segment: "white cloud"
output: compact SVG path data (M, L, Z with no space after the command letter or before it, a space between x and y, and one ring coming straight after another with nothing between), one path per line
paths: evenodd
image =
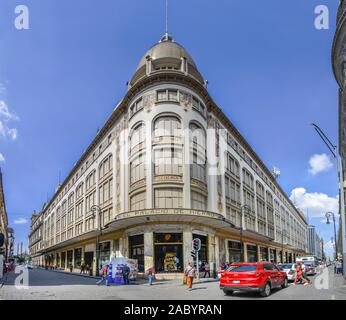
M21 224L25 224L29 221L27 219L23 218L19 218L15 220L14 219L14 224L21 225Z
M5 162L5 158L1 152L0 155L0 162Z
M8 138L13 141L17 139L18 133L16 128L10 128L1 121L0 122L0 136L1 136L6 139L7 138Z
M312 156L311 157L309 161L310 169L309 167L309 172L313 175L315 175L321 172L323 172L327 171L331 168L333 167L333 163L331 162L329 157L327 154L323 153L324 154L316 154Z
M296 206L300 209L305 213L308 212L309 216L319 218L325 217L325 213L329 211L333 212L336 214L338 211L339 206L338 201L338 196L334 197L329 197L328 195L321 193L307 193L306 189L302 188L297 188L293 189L291 193L290 198Z
M18 116L11 112L10 111L5 101L4 100L0 100L0 116L6 121L12 120L13 121L17 121L19 120Z

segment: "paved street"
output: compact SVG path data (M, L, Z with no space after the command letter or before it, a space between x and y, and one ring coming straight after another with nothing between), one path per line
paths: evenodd
M318 299L337 300L346 300L346 287L343 283L341 276L336 276L329 270L329 289L316 289L314 284L307 286L300 285L294 286L290 285L287 289L275 290L271 296L267 298L261 298L258 294L237 293L230 297L223 294L219 287L219 282L202 282L195 285L193 290L189 291L182 285L180 281L157 281L151 288L145 283L117 287L113 286L108 287L95 285L96 280L92 278L80 277L80 276L38 269L34 269L29 271L29 289L19 289L15 288L14 283L15 274L11 272L0 290L0 299L11 300L48 300L52 299L57 300L91 299L110 300L135 300L139 299L162 300L184 300L188 299L195 300L217 300L221 299L228 300L253 299L270 300L314 300Z

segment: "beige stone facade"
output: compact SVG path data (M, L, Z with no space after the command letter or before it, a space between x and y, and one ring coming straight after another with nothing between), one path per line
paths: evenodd
M244 226L244 256L246 261L263 260L279 261L281 248L284 243L284 259L288 261L306 252L306 234L307 224L301 212L296 209L270 172L250 146L209 95L206 84L191 56L169 36L165 36L145 54L129 84L128 92L52 198L44 207L38 219L42 219L42 238L39 250L34 253L40 256L45 265L78 271L82 262L95 272L96 266L96 239L99 225L102 229L99 264L109 261L112 257L127 257L137 259L142 272L154 266L158 277L176 277L191 260L192 239L198 237L202 244L200 259L209 262L215 271L222 263L236 261L239 257L240 225ZM90 209L94 204L101 208L101 216ZM240 208L248 205L248 209L243 216Z

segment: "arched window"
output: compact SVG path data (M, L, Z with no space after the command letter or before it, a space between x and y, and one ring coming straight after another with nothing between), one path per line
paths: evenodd
M140 146L143 144L144 147L145 137L145 126L143 123L139 123L141 124L136 125L133 130L131 134L131 139L130 137L131 144L130 142L131 153L132 153L138 149L140 149Z
M101 179L106 175L112 171L113 167L113 156L114 155L110 154L102 161L99 167L99 179Z
M132 184L136 182L145 178L146 171L145 156L145 127L143 123L138 123L140 124L135 125L133 130L131 134L130 149L131 147L131 155L135 155L135 157L131 158L130 165L130 183Z
M154 136L157 137L163 137L170 136L168 137L176 136L180 136L181 134L181 123L179 119L174 116L170 116L166 115L168 116L162 116L156 119L154 126Z

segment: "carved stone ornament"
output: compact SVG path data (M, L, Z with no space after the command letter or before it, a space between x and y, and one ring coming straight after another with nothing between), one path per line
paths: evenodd
M208 128L214 128L215 121L213 117L209 115L208 118L207 122Z
M155 95L153 94L149 94L151 95L147 95L143 97L143 107L146 112L150 112L152 109L155 103Z
M184 110L187 111L191 109L192 107L192 98L190 94L186 93L180 93L180 103Z

